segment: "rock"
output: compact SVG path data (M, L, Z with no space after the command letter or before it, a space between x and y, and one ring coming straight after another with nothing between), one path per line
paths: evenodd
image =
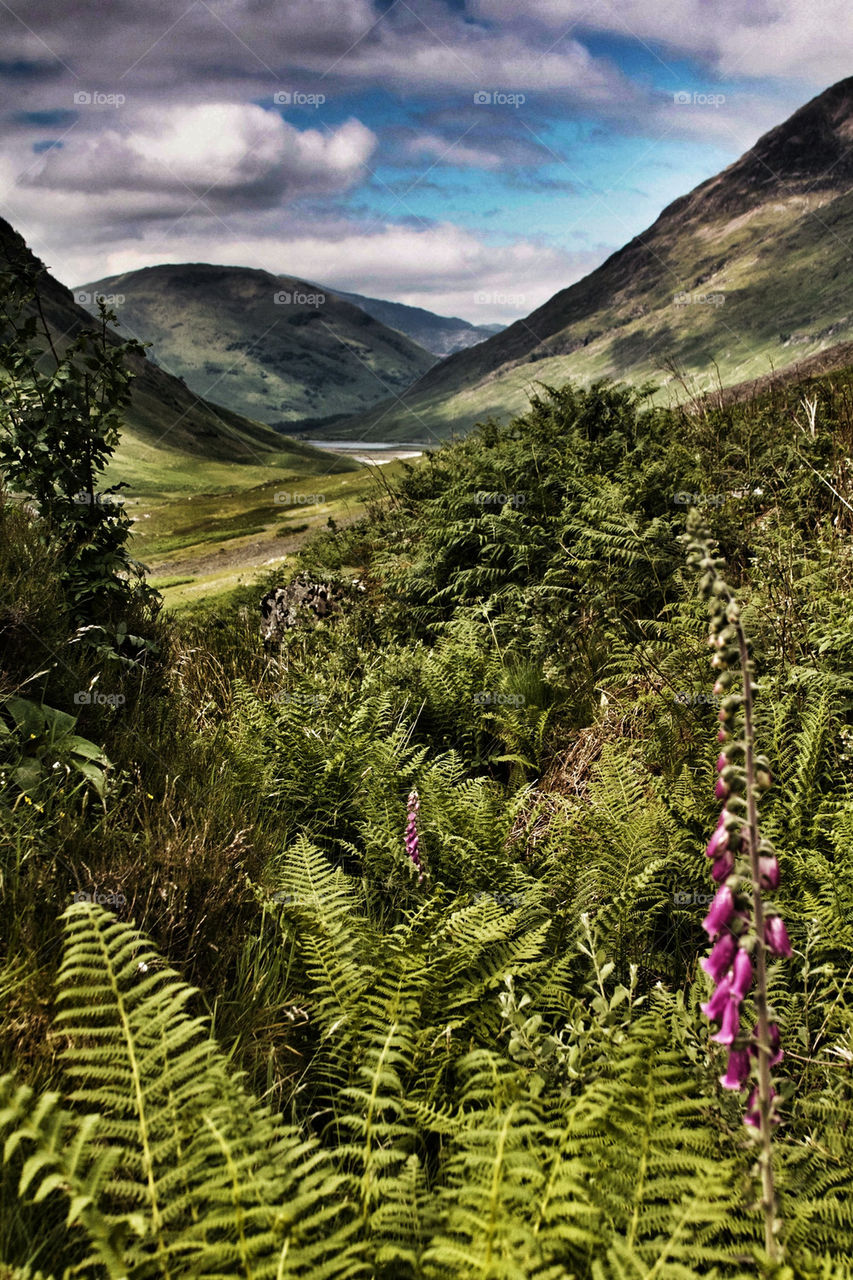
M308 574L300 573L295 576L290 583L267 592L260 602L261 621L260 634L266 646L281 643L285 632L299 626L315 626L322 621L329 621L341 613L354 594L366 590L360 579L353 579L349 585L314 581Z

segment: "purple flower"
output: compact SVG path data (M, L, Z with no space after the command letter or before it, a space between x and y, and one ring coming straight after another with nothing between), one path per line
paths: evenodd
M721 821L711 838L707 846L705 854L706 858L716 858L728 848L729 838L729 834L723 825Z
M734 995L740 1000L744 998L752 983L753 971L751 958L745 949L739 948L733 962L731 986Z
M731 1045L739 1034L740 1028L740 1000L731 989L722 1014L720 1030L711 1038L716 1042L725 1045Z
M729 979L723 979L719 984L709 1000L700 1007L702 1011L709 1021L721 1021L725 1010L730 1000L731 989Z
M728 971L738 949L738 942L731 933L725 932L714 945L708 957L701 961L701 967L712 979L715 983L719 983L723 977Z
M729 795L729 786L719 777L715 785L715 796L719 799L723 800Z
M719 774L726 768L729 762L724 752L719 754L717 762L717 770Z
M765 920L765 942L773 955L780 957L790 957L793 953L785 925L781 918L775 914Z
M724 1088L732 1090L741 1090L745 1085L750 1075L750 1057L748 1049L730 1049L729 1054L726 1074L720 1077L720 1083Z
M413 789L409 795L407 803L407 823L405 837L405 843L407 852L411 861L418 871L418 878L419 884L423 879L423 874L419 846L419 837L417 825L417 817L419 810L419 798L417 790Z
M703 927L711 938L715 938L729 922L734 912L734 898L731 890L725 883L718 891L711 904L708 914L703 922Z
M778 888L780 875L778 861L775 856L759 855L759 864L760 886L763 890L774 890Z
M711 874L713 878L718 884L725 880L730 875L734 868L735 864L734 855L730 850L727 850L712 863Z

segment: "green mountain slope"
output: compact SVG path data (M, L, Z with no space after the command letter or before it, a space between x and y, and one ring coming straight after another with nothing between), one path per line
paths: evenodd
M148 360L130 357L136 374L124 432L110 475L128 481L133 488L181 491L227 488L259 483L271 468L293 474L321 474L351 468L352 464L343 459L337 460L296 441L285 440L267 426L202 399L182 382ZM42 308L55 343L60 347L73 339L82 329L93 327L91 314L75 302L72 292L44 270L40 288ZM31 255L22 237L6 222L0 219L0 260L15 260Z
M825 91L768 134L731 166L667 207L650 229L634 239L584 279L555 295L535 312L489 340L440 362L402 397L352 421L340 434L423 441L467 429L478 418L521 410L537 382L587 381L604 376L665 384L679 370L678 394L706 389L718 375L724 384L742 381L803 360L853 336L853 311L849 300L853 219L853 77Z
M423 308L336 290L336 296L354 304L386 325L403 333L432 353L438 356L447 356L481 342L503 330L503 325L474 325L458 317L446 317Z
M313 425L314 421L361 412L388 395L400 392L433 365L435 357L402 334L318 285L253 269L202 264L181 264L145 268L81 286L76 292L92 310L97 293L115 297L117 314L128 332L151 344L151 358L173 374L181 376L194 391L236 411L282 429Z

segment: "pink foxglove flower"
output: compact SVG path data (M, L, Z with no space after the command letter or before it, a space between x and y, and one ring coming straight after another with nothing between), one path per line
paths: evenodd
M418 871L418 883L423 881L423 873L421 861L417 818L419 810L419 796L417 790L413 789L409 795L407 803L407 823L405 837L406 850L412 863Z
M718 891L712 902L708 913L703 923L703 927L711 938L716 938L722 930L728 925L734 912L734 898L731 888L724 884Z
M737 953L733 963L731 984L733 993L741 1000L745 997L752 983L753 971L752 961L747 951L741 948Z
M737 940L731 933L725 932L714 945L708 957L701 961L701 967L712 979L715 983L719 983L730 968L738 948Z
M718 985L708 1001L701 1006L703 1014L711 1021L721 1021L727 1006L730 1002L731 994L731 988L728 978L724 978Z
M759 865L760 881L762 890L774 890L778 888L780 876L778 861L775 856L759 855Z
M706 857L713 859L718 857L728 848L729 842L729 833L721 823L716 829L709 842L706 849Z
M728 998L723 1009L720 1028L712 1037L714 1041L723 1045L731 1045L739 1034L740 1028L740 999L729 986Z
M738 1090L743 1089L749 1078L750 1072L750 1055L748 1049L730 1049L729 1054L726 1074L720 1077L720 1082L723 1087L730 1090Z
M711 869L711 874L714 880L719 884L728 878L734 869L735 865L734 855L731 850L726 849L723 854L714 860Z
M779 1263L779 1215L774 1180L771 1131L778 1118L770 1069L782 1060L779 1035L768 1001L767 956L790 956L793 952L783 920L764 904L762 895L779 887L779 866L770 842L761 838L757 807L759 797L773 782L768 758L755 753L754 668L741 619L741 606L720 571L719 548L698 510L689 513L685 538L689 563L702 573L701 588L709 604L710 624L709 644L715 651L711 662L717 673L713 692L722 695L719 712L716 796L726 803L718 825L705 850L718 891L702 925L715 944L702 967L717 985L701 1011L718 1027L712 1039L729 1047L727 1071L720 1079L724 1089L741 1090L755 1076L745 1113L745 1123L759 1131L765 1251L772 1262ZM740 1034L741 1008L755 981L753 995L757 1024L750 1036Z
M765 920L765 941L769 949L776 956L789 958L792 954L792 949L785 925L781 918L777 915L772 915Z

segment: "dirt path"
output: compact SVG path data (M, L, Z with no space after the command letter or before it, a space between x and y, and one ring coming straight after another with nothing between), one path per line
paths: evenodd
M232 547L222 546L213 551L190 557L163 560L150 565L150 575L155 578L162 577L203 576L207 574L241 568L261 568L268 564L276 563L299 549L311 534L312 530L306 530L301 533L283 537L273 536L257 539Z

